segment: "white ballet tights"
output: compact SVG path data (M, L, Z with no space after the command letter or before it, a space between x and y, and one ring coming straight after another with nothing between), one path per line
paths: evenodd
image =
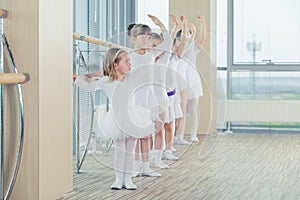
M197 135L197 131L199 122L198 115L198 98L194 98L196 99L192 99L188 100L187 113L188 111L190 121L191 133L191 138L195 138Z
M131 181L131 176L133 175L134 157L135 153L136 139L131 137L125 137L127 138L118 139L114 140L115 144L115 152L114 165L115 175L116 181L123 184L129 181Z

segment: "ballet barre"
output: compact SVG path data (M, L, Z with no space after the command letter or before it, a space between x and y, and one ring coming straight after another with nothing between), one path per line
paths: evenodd
M8 13L7 10L5 10L1 8L0 9L0 18L4 18L7 17Z
M126 50L130 50L129 48L119 45L115 44L110 42L104 41L100 39L89 36L81 35L77 33L74 32L73 35L73 39L75 40L79 40L84 41L86 42L95 44L111 48L121 48Z
M100 40L100 39L89 36L84 36L77 33L73 33L73 39L77 40L81 40L87 42L100 45L105 46L110 48L114 48L119 47L119 46L113 43L111 43L106 41Z
M3 73L1 74L0 75L0 84L19 84L27 82L29 80L29 76L28 74L20 73Z

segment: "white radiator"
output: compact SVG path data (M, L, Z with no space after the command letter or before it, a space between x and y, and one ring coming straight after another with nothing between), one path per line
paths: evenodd
M300 122L300 100L295 101L291 100L255 100L225 100L225 121L240 122Z

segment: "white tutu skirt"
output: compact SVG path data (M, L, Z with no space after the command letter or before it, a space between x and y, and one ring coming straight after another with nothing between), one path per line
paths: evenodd
M150 118L154 121L158 119L160 114L166 110L167 109L168 97L165 89L161 90L163 89L156 88L155 92L153 86L146 87L140 88L139 89L138 91L137 89L133 97L134 103L138 105L139 106L138 110L145 109L142 112L148 113L148 109L150 112Z
M191 66L189 66L186 71L186 78L188 85L187 89L188 93L188 99L193 99L197 98L201 96L203 96L203 92L201 80L199 73Z
M183 115L180 103L181 103L180 98L179 100L177 96L175 96L174 103L174 109L175 115L175 119L181 118Z
M96 132L98 137L103 135L105 138L112 139L116 139L122 136L123 135L121 130L117 125L115 122L112 111L110 111L106 113L101 120L98 121L98 125L100 132Z
M186 89L188 86L188 84L186 76L187 66L187 62L181 59L178 61L177 76L177 88L180 89L176 91L179 92Z
M140 106L131 106L124 110L116 110L112 109L106 113L102 119L98 121L98 124L100 132L96 135L103 135L107 138L114 139L124 136L129 136L137 138L143 138L147 136L155 133L155 126L154 122L150 118L150 112L142 107Z
M180 103L176 99L175 95L169 97L169 101L168 108L166 114L166 118L165 123L169 123L175 121L175 119L182 117L182 111L180 105Z

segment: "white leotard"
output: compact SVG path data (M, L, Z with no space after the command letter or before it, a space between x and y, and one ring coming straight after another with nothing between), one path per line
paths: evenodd
M203 96L203 92L201 80L199 71L198 71L196 63L197 61L197 56L201 49L199 49L195 42L192 42L188 44L185 52L183 56L183 59L185 59L187 63L187 67L185 72L185 76L188 83L188 99L192 99L197 98L201 96Z
M148 135L155 133L154 123L151 119L150 115L150 111L136 104L131 94L135 91L137 80L133 76L127 75L123 81L109 81L109 78L105 76L94 82L88 83L80 77L78 76L75 81L75 84L84 89L88 91L104 90L108 97L110 101L112 109L107 112L103 118L97 123L101 132L105 137L115 139L124 136L130 136L138 138L142 138Z

